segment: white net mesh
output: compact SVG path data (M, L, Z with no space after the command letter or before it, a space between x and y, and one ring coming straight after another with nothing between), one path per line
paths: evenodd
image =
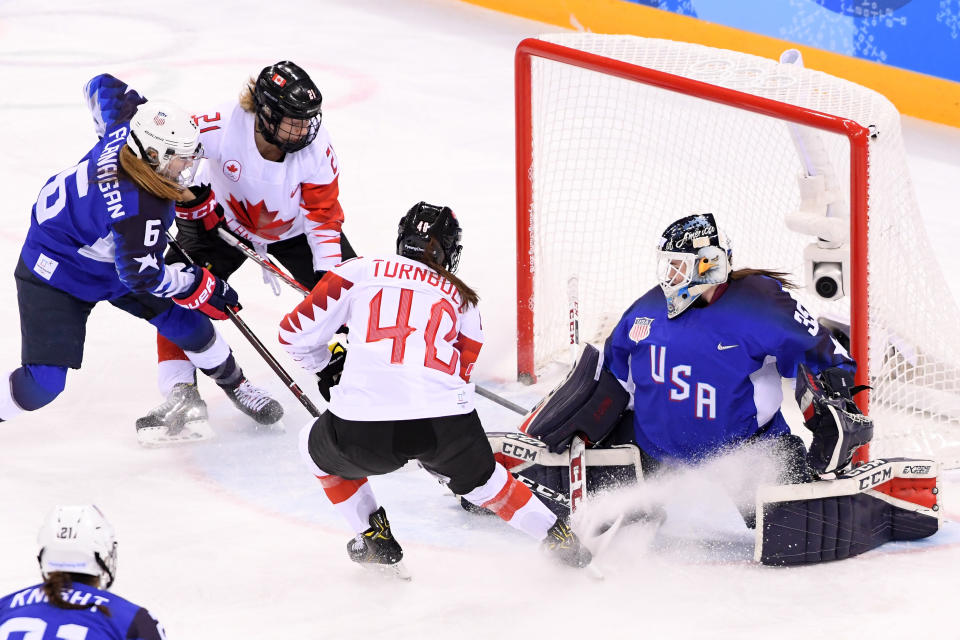
M788 230L783 219L801 205L798 177L804 170L785 121L534 56L532 65L533 223L534 356L537 366L567 357L567 280L578 276L582 340L601 343L627 306L655 283L655 243L670 221L693 212L712 211L733 242L734 268L751 267L790 272L796 284L805 284L803 249L815 239ZM960 350L953 333L960 316L933 258L923 227L906 165L898 112L886 98L871 90L823 73L750 55L691 44L629 36L566 34L541 37L554 43L853 120L865 126L875 126L878 135L870 142L868 270L869 277L871 408L877 426L872 455L936 455L949 465L960 465ZM850 146L846 137L806 128L821 138L846 202L850 200ZM849 319L849 297L828 303L803 287L797 295L816 316Z

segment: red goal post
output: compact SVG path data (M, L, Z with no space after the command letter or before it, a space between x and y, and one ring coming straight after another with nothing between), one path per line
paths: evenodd
M734 267L766 268L789 272L797 284L809 284L804 245L817 239L789 229L783 220L808 202L798 184L806 151L787 130L823 137L825 166L835 168L837 186L831 192L849 226L843 299L823 300L807 286L796 297L817 316L840 317L850 325L850 354L858 361L857 384L872 384L878 391L856 397L865 413L881 399L884 407L910 419L896 435L919 445L901 456L960 443L960 404L950 394L960 393L960 359L927 345L932 329L913 317L927 317L938 310L906 310L911 292L889 271L915 268L938 278L909 180L896 110L882 95L820 72L736 52L654 39L596 34L563 34L523 40L517 48L515 62L517 223L517 297L518 377L534 382L540 368L569 354L565 289L568 277L579 278L580 333L584 341L601 342L628 305L655 284L654 258L656 238L669 221L699 210L716 213L720 225L733 233ZM886 253L900 237L917 248L916 265L886 265ZM925 431L931 410L946 427ZM871 291L871 276L883 284L882 297ZM958 318L948 292L945 315ZM901 309L910 322L893 319ZM871 250L882 258L870 263ZM944 300L939 288L932 297Z

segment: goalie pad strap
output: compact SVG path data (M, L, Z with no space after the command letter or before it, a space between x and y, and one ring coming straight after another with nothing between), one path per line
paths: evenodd
M758 521L755 558L764 564L775 565L807 564L840 559L860 554L890 541L919 539L936 533L942 521L942 513L937 502L939 495L939 464L931 460L879 459L839 476L837 480L762 488L758 491L757 504Z

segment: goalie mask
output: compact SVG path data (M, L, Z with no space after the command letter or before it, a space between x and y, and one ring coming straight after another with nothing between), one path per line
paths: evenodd
M45 580L51 572L62 572L96 576L100 579L99 588L106 589L112 585L116 573L117 545L113 528L95 505L74 506L57 506L47 516L38 534L38 543L41 547L38 557L42 575Z
M457 269L462 248L461 241L461 227L453 211L448 207L442 207L421 202L412 207L400 221L398 228L397 253L402 256L423 262L429 261L441 266L449 272L454 273Z
M259 131L266 141L286 152L295 152L311 144L318 132L322 116L321 108L322 96L318 88L303 69L289 61L281 61L263 69L257 78L253 92Z
M718 229L712 212L687 216L670 224L659 239L657 275L660 286L666 298L669 318L674 318L683 312L710 287L726 282L731 269L732 252L729 241Z
M157 174L182 186L189 186L192 182L203 153L197 125L189 115L178 107L169 103L154 101L150 101L139 106L130 123L130 131L127 138L127 143L134 155L150 166Z

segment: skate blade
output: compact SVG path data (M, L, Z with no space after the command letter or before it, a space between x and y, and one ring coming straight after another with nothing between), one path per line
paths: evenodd
M140 445L149 448L199 442L213 438L215 434L207 421L193 421L185 424L183 429L172 435L168 434L166 427L150 427L137 430L137 438Z
M606 579L603 573L596 564L595 562L592 562L584 568L587 576L596 581L602 581Z
M366 563L360 563L363 569L380 577L392 579L397 579L403 581L412 581L412 576L406 568L403 562L399 562L392 564Z
M273 423L267 424L254 423L254 429L257 433L270 434L281 434L287 431L284 421L281 419Z
M602 555L609 546L615 536L625 522L625 514L621 513L612 523L604 523L599 529L597 534L589 538L589 541L584 541L587 545L594 557Z

